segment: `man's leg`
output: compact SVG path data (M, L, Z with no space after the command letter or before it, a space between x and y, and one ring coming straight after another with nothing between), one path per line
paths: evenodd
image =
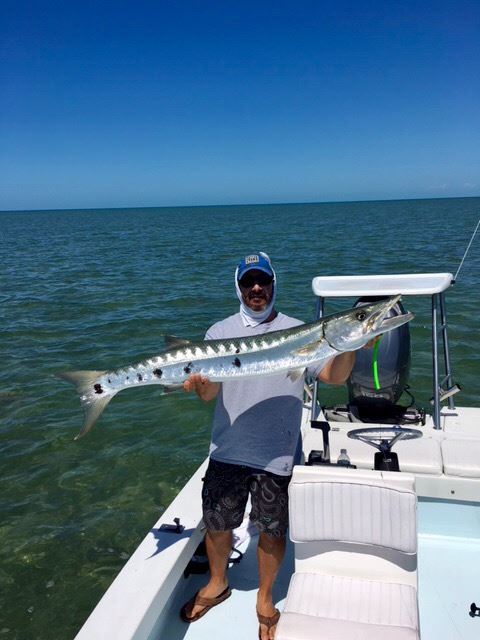
M207 531L205 538L205 543L209 562L210 574L210 580L204 587L199 590L199 595L208 598L215 598L221 594L228 586L228 581L226 575L227 563L232 547L232 531ZM205 607L199 605L195 605L189 617L193 617Z
M257 612L260 624L260 636L262 640L270 640L274 638L276 625L270 620L270 628L260 621L260 616L271 619L277 614L272 597L272 589L285 554L286 534L288 523L288 487L290 480L290 476L279 476L271 473L263 472L252 475L250 485L252 500L251 520L256 524L260 531L257 553L259 576L259 589L257 597Z
M272 597L272 588L285 554L285 536L279 537L273 537L261 531L257 549L257 555L259 575L259 590L257 596L257 613L263 616L270 617L274 616L276 612ZM272 640L274 636L276 626L272 626L269 631L266 625L260 624L261 640Z
M228 584L226 573L228 560L232 547L232 530L241 524L243 517L248 497L247 477L249 472L243 467L211 460L205 476L202 493L203 516L207 529L205 540L210 572L210 581L199 591L198 595L205 598L217 598L227 588ZM185 613L185 607L182 608L182 617L190 619L206 607L196 603L192 610Z

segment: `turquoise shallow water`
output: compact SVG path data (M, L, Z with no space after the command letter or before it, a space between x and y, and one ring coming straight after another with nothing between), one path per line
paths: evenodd
M153 388L130 390L115 398L93 431L79 442L72 441L81 424L81 411L73 388L55 378L53 373L68 369L110 369L148 356L162 349L162 335L169 333L199 339L211 323L237 310L232 278L236 260L244 253L260 248L272 255L279 279L278 308L308 321L315 310L310 278L317 275L455 271L479 217L480 198L462 199L290 205L0 213L2 364L0 372L0 449L2 465L0 544L0 637L10 639L64 640L72 637L133 550L207 453L211 408L181 393L163 397ZM447 297L454 376L464 389L457 402L463 405L478 405L477 381L480 370L478 331L480 243L477 237L456 284ZM430 396L430 311L428 299L408 299L408 307L417 314L411 326L413 350L411 384L419 405L425 406ZM341 401L344 390L323 388L323 400Z

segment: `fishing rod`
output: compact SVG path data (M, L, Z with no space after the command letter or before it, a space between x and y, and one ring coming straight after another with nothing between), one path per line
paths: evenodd
M479 219L476 226L474 231L471 237L467 247L461 261L456 273L452 281L452 285L456 282L458 275L463 265L465 259L474 239L480 225L480 219Z

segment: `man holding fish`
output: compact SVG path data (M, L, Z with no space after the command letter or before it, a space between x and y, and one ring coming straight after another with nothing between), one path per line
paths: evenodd
M165 350L140 362L109 371L71 371L60 373L60 377L75 385L84 411L84 421L77 439L88 433L114 396L127 388L158 384L166 392L178 389L194 392L205 401L217 398L213 423L209 465L202 492L204 520L207 526L206 543L211 572L210 582L181 609L181 617L192 623L231 595L225 571L231 547L232 531L242 523L248 495L253 503L250 518L260 530L258 549L259 583L257 610L261 640L272 639L279 614L272 602L272 587L284 555L288 513L287 489L298 444L303 402L304 375L306 370L318 379L331 384L343 384L351 372L355 359L354 350L373 344L376 337L411 320L414 314L409 313L388 317L390 311L400 299L399 295L333 314L306 325L275 310L276 282L275 273L267 254L257 253L245 257L238 266L235 275L235 284L240 304L239 312L215 324L208 330L204 341L196 342L169 337Z
M259 637L263 640L272 638L280 615L272 600L272 588L285 553L285 536L288 524L288 488L300 433L305 368L290 373L220 382L213 382L200 373L190 375L183 385L185 391L194 392L205 402L217 399L213 422L209 466L206 473L202 495L204 520L207 527L205 540L210 569L210 580L181 610L181 618L187 622L196 621L212 608L230 596L226 573L227 562L232 548L232 531L242 523L247 500L250 494L252 507L250 518L259 530L258 551L259 590L257 596L257 614L260 626ZM267 255L260 252L243 258L236 269L235 285L240 304L239 312L213 325L207 332L205 339L212 340L256 336L301 325L301 321L278 312L275 308L276 282L275 272ZM339 385L346 381L355 363L355 351L344 351L317 366L310 367L309 372L322 382Z

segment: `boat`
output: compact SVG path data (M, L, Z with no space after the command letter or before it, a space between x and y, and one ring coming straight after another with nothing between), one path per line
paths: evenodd
M375 297L402 294L403 302L411 296L427 296L431 298L432 408L428 413L407 411L384 421L365 420L350 407L321 407L316 383L306 389L302 421L302 460L295 468L290 490L290 537L286 557L275 586L274 597L281 614L275 637L281 640L309 640L315 638L382 638L436 640L471 640L480 638L480 522L480 408L455 406L455 395L459 388L454 382L450 359L445 296L454 279L449 272L366 276L315 277L312 282L319 318L324 314L325 299ZM254 604L258 585L256 563L256 534L246 518L235 534L228 574L233 596L195 623L185 624L179 617L180 608L206 581L202 542L205 531L201 513L200 486L209 460L205 460L144 538L79 631L75 640L150 640L203 639L227 634L231 640L259 637ZM378 389L378 378L370 390Z

